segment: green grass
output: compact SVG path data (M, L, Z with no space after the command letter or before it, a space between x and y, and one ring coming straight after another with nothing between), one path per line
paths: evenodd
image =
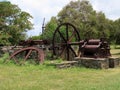
M17 66L14 64L1 64L0 67L0 90L120 90L120 84L119 86L120 80L120 68L112 69L101 70L97 69L77 68L79 67L74 68L62 69L57 69L52 66L42 65L37 65Z
M120 68L103 70L95 69L77 68L79 67L74 68L64 69L57 69L52 66L46 65L48 64L40 65L33 65L17 66L14 64L2 64L1 62L0 67L0 90L83 90L119 90L120 88L120 84L119 86L120 80Z
M120 90L120 68L108 69L102 69L104 70L96 69L90 69L81 67L77 67L65 69L58 69L51 65L49 61L45 61L45 63L41 65L25 64L27 65L20 66L10 62L8 63L3 63L3 61L7 59L7 55L4 56L4 57L0 59L0 90ZM119 53L120 53L120 49L112 49L111 51L113 55L115 55L120 56ZM59 62L58 60L57 62Z
M120 57L120 49L116 49L112 47L110 51L112 55L112 56L116 57Z

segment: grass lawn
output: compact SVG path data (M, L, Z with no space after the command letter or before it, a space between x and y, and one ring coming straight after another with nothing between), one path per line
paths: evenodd
M9 63L5 64L1 61L6 58L2 58L1 60L0 58L0 90L120 90L120 68L108 69L102 69L104 70L96 69L91 69L80 67L82 68L77 67L65 69L57 69L53 66L48 64L50 63L46 61L45 60L45 64L41 65L30 65L30 64L22 66L19 66L12 63ZM119 53L120 53L120 49L112 49L111 51L114 56L120 56Z
M119 57L120 57L120 49L111 49L112 56Z

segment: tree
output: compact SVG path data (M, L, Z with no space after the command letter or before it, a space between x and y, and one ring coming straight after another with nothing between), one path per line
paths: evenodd
M18 6L10 3L11 2L6 1L2 1L1 3L0 1L0 44L3 45L9 45L13 44L12 45L16 44L21 40L25 39L26 35L26 32L34 27L33 26L33 25L30 20L32 17L29 13L22 11L21 10Z
M120 18L114 21L114 34L113 32L114 36L113 35L114 39L114 40L116 44L120 44Z
M105 13L99 12L95 12L97 11L93 10L92 5L88 2L90 1L84 0L79 0L74 2L72 1L66 6L58 13L58 21L63 22L69 22L75 25L79 31L80 33L81 38L97 38L104 37L108 38L109 36L108 23L109 21L104 14Z
M92 31L90 30L92 30L90 24L91 26L91 22L90 18L91 19L90 17L95 16L96 13L93 9L90 3L88 2L90 1L83 0L81 1L79 0L74 2L72 1L61 10L58 14L58 21L60 21L60 23L67 22L72 23L80 32L81 39L82 38L84 38L84 35L88 34L86 35L90 36L92 35L87 35L91 33L88 33Z
M41 36L41 39L46 39L50 41L52 41L53 35L54 32L58 25L58 21L57 21L56 17L52 17L50 21L46 24L45 28L45 32L44 30Z
M99 37L103 38L107 38L108 39L110 35L110 25L109 27L110 20L106 18L105 14L101 12L98 12L96 15L96 30L98 31L97 38L101 38Z
M49 23L49 25L58 25L65 22L68 22L74 25L79 31L79 32L81 39L92 38L99 38L104 37L109 38L110 36L110 29L109 31L110 26L109 24L110 20L108 20L104 14L105 13L100 12L96 12L92 7L92 5L88 2L90 1L84 0L79 0L77 1L72 1L64 7L63 8L58 14L55 18L56 18L56 21L55 22L51 19ZM51 31L56 30L52 28L50 28L47 24L46 27L47 28L45 32L46 32L46 34L51 32L48 31ZM49 30L49 29L53 29L53 30Z
M101 38L103 37L108 39L110 43L115 43L119 44L120 42L120 36L119 38L120 30L119 32L120 28L120 19L114 21L107 18L106 17L104 13L102 12L95 12L97 11L93 10L92 5L88 2L90 1L84 0L79 0L77 1L72 2L74 1L72 1L64 7L63 8L58 14L56 17L52 17L50 21L46 24L46 28L43 34L42 33L43 38L49 39L52 40L52 35L57 26L63 23L68 22L72 24L76 27L79 32L81 39L92 38Z

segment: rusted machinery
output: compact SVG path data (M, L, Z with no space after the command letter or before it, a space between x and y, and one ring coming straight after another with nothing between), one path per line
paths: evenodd
M44 57L45 56L43 51L43 47L40 47L40 45L48 45L49 44L47 40L25 40L27 41L22 41L18 44L24 46L24 48L22 48L14 52L10 57L10 59L12 59L16 62L14 63L20 64L24 64L26 60L27 60L32 57L32 59L36 60L33 62L38 63L43 63Z
M67 60L71 60L75 57L79 57L77 56L84 57L90 57L99 58L97 57L104 58L109 57L111 55L110 52L110 48L108 42L104 39L103 38L99 39L91 39L81 40L80 37L79 33L75 27L75 26L69 23L64 23L60 25L56 28L56 29L53 35L52 46L53 53L53 57L61 57ZM32 53L33 52L37 54L35 55L37 58L36 62L42 63L44 59L44 54L43 50L38 47L35 46L40 45L49 45L50 43L46 40L26 40L28 41L20 42L21 45L27 46L26 47L19 50L13 53L10 57L10 58L15 60L16 63L20 61L16 59L18 55L24 52L24 60L23 62L27 60L30 56Z
M110 47L108 43L105 39L106 38L103 38L99 39L91 39L85 40L83 45L81 47L81 57L86 57L99 58L106 58L110 56L111 56L110 51Z
M25 46L29 46L40 45L45 45L49 44L49 41L47 40L32 40L30 39L25 41L21 41L20 40L19 45Z
M104 38L96 39L92 39L80 40L80 36L78 31L77 30L72 24L68 23L64 23L60 25L59 25L55 31L53 37L53 54L60 57L65 58L67 60L73 60L74 57L79 57L77 56L84 57L100 58L106 58L111 56L110 51L110 47L106 39Z

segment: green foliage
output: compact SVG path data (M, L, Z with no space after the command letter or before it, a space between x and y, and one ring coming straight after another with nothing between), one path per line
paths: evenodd
M31 36L33 37L29 37L29 39L34 40L41 40L41 36Z
M56 17L52 17L50 21L50 22L47 23L45 27L45 31L42 33L41 38L44 39L51 41L52 41L53 34L58 25L58 21L57 21Z
M62 23L67 22L72 23L70 24L76 25L74 26L78 29L81 39L92 38L99 38L103 37L106 38L112 42L115 42L116 39L117 43L116 41L117 44L119 39L120 42L119 36L118 38L119 33L118 35L119 29L118 31L119 27L119 22L118 22L119 20L114 22L114 21L107 19L104 13L102 12L97 12L93 9L91 3L90 5L89 1L85 0L79 0L77 1L72 1L64 7L63 8L58 14L56 17L52 17L50 21L47 23L46 28L43 34L42 33L44 39L45 38L50 38L48 39L52 40L53 31L54 32L56 27Z
M114 22L114 39L116 44L120 44L120 18Z
M6 1L2 1L1 3L0 1L0 44L5 45L10 44L8 45L12 44L13 44L13 45L18 43L21 40L25 39L26 35L25 32L31 29L32 29L33 24L30 21L30 20L32 17L29 13L22 11L21 10L18 6L10 3L11 2ZM6 37L3 36L7 35L6 36Z
M107 37L105 38L109 37L109 30L107 28L107 24L108 24L107 20L105 16L102 12L97 12L94 10L93 9L90 3L88 3L90 2L85 0L79 1L79 0L75 2L71 1L66 7L64 7L62 11L58 13L58 21L65 22L69 22L74 24L72 25L75 25L78 30L79 30L81 38L83 39L86 38L92 38Z
M5 55L4 53L0 59L0 63L4 63L8 61L9 59L9 53L5 53Z

